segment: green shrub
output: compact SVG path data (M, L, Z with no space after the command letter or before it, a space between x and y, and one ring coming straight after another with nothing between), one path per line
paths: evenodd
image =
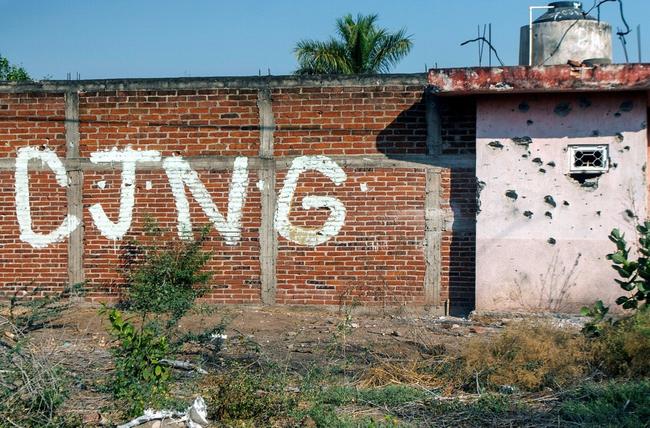
M288 415L298 404L296 396L285 391L286 383L286 378L283 374L270 371L263 373L248 372L244 369L235 367L225 373L207 376L203 382L203 393L209 412L208 418L216 421L227 422L243 422L255 423L250 426L268 426L272 419Z
M160 362L169 356L170 350L167 338L149 327L142 326L138 329L129 321L124 319L121 312L116 309L105 310L111 325L110 331L118 345L112 349L115 368L109 381L109 387L115 398L126 405L126 413L130 416L138 415L148 406L158 407L168 399L169 389L170 369Z
M152 314L157 317L167 316L167 329L171 328L193 307L195 300L205 294L207 290L206 286L212 274L204 269L211 257L210 253L202 249L208 235L208 229L204 228L197 239L165 238L155 224L147 226L149 245L134 242L133 246L135 255L129 262L125 270L127 285L127 300L130 310L140 313L143 319Z
M647 362L650 348L650 283L650 221L636 227L639 234L637 250L639 255L635 260L630 258L630 250L623 234L615 228L608 237L616 246L616 252L606 255L613 262L612 266L622 279L615 280L627 294L619 297L615 302L624 309L632 310L631 314L616 321L607 315L610 310L599 299L592 308L582 307L582 315L592 317L582 330L586 336L591 338L591 350L594 364L607 375L633 377L650 375L650 366Z
M649 361L650 351L650 308L645 306L631 316L610 324L605 325L602 329L600 335L592 340L592 353L595 366L602 370L606 375L613 376L637 377L650 376L650 365Z
M105 310L111 324L111 334L115 337L117 344L112 353L116 369L111 382L111 390L116 398L128 404L128 413L132 415L141 413L145 406L159 407L169 399L170 381L170 369L165 361L182 350L182 344L189 342L200 342L213 353L220 349L221 339L215 339L215 335L223 331L223 323L209 327L200 332L181 332L178 325L181 318L194 308L196 299L205 294L212 273L204 269L212 254L203 250L203 246L208 236L209 228L203 228L198 238L180 239L176 234L164 233L149 216L145 220L145 243L133 241L124 248L122 271L126 280L126 308L138 315L138 327L124 318L117 309Z
M613 267L619 274L622 279L615 280L627 294L619 297L615 302L625 309L635 309L650 302L650 285L648 282L650 279L650 222L646 221L643 225L638 225L637 230L639 233L638 245L637 247L639 254L636 260L630 258L630 248L628 248L624 235L617 229L612 230L609 239L616 244L617 251L607 255L607 258L613 262Z

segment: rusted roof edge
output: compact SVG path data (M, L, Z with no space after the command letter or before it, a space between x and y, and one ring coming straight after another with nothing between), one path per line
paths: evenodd
M428 74L429 91L441 95L463 95L515 93L556 92L616 91L650 90L650 64L617 64L592 67L584 66L576 67L565 65L533 67L517 66L482 68L431 69Z

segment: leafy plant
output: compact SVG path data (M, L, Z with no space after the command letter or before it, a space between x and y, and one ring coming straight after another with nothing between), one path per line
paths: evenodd
M636 310L640 307L647 307L650 299L650 222L646 221L641 225L637 225L636 229L639 233L638 245L637 249L639 254L635 261L630 255L631 250L623 234L616 228L610 233L609 238L616 246L616 251L605 257L613 262L613 267L622 279L615 279L617 284L628 293L617 298L616 303L625 309ZM598 300L593 307L584 307L580 310L582 315L592 319L584 325L583 333L591 337L599 336L605 328L616 325L611 317L607 317L609 310L602 301Z
M0 81L3 80L20 82L21 81L31 81L30 77L26 70L22 67L10 63L8 59L0 55Z
M111 381L111 389L115 397L129 404L128 413L132 415L141 413L145 406L158 406L169 400L171 366L174 362L168 358L182 350L182 344L189 342L200 342L213 352L220 350L223 322L199 332L180 332L179 320L195 307L195 301L207 291L206 285L212 274L204 269L212 254L202 250L210 229L204 228L197 239L180 239L174 234L172 238L166 237L164 232L149 216L145 221L145 243L133 241L125 246L123 273L126 279L126 307L138 315L137 326L116 309L104 309L103 313L107 315L111 325L110 330L117 343L113 353L115 372Z
M585 335L592 337L600 335L605 327L611 324L611 318L606 318L609 311L609 308L605 306L602 300L598 300L592 308L586 307L581 308L581 316L590 317L590 321L586 323L582 330Z
M413 42L404 29L392 33L385 29L376 27L377 15L359 15L355 18L349 14L337 20L336 24L338 39L332 38L324 42L309 40L305 40L298 42L294 51L299 63L297 74L363 74L387 72L404 57L408 54L412 46Z
M170 369L161 362L170 354L170 348L167 338L163 335L159 335L153 328L144 326L137 327L124 317L119 310L103 308L102 313L108 316L110 324L110 331L118 344L112 350L115 369L110 380L109 387L115 398L125 403L128 409L127 413L131 416L140 414L146 406L155 406L164 402L168 395L169 389Z
M638 247L639 256L635 260L630 257L630 250L623 234L617 229L613 229L608 238L616 244L617 251L607 255L607 258L613 262L613 267L622 279L615 280L629 295L620 296L615 302L625 309L636 309L640 304L647 305L650 300L650 252L650 221L645 221L643 225L638 225L636 229L639 232Z
M198 239L164 239L158 226L150 223L147 228L151 244L146 245L135 242L133 251L136 255L125 270L127 282L127 296L129 309L139 313L144 322L151 313L156 317L167 316L166 328L171 329L193 307L195 300L205 294L207 290L205 286L211 278L211 273L204 269L211 256L209 252L204 251L203 247L208 235L208 228L203 228Z

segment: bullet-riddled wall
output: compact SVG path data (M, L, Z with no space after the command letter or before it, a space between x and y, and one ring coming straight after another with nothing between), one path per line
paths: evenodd
M615 273L605 256L614 248L607 235L614 227L625 231L631 242L635 240L634 226L638 218L643 219L646 213L647 101L645 93L623 93L591 94L492 96L479 99L477 103L477 174L480 210L477 219L477 310L516 310L573 311L600 298L610 303L622 293L614 281ZM610 159L609 170L598 175L570 174L571 151L569 145L607 145Z

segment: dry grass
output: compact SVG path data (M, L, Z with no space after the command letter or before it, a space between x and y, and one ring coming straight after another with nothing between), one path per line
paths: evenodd
M484 387L495 389L505 386L517 387L523 390L534 391L549 387L554 389L564 387L585 375L588 369L588 354L584 338L572 332L560 329L544 322L523 322L507 327L503 334L491 340L480 338L471 339L462 353L464 376L473 374L479 384L477 388Z
M500 391L504 386L527 391L537 391L547 388L557 389L562 388L585 376L589 368L589 354L584 337L542 322L521 322L507 327L502 334L495 336L479 336L471 338L457 356L443 355L419 361L396 362L386 361L365 371L360 381L361 387L376 387L394 384L413 385L425 387L442 388L449 392L456 390L463 390L475 392Z
M362 388L381 387L392 385L406 385L430 388L431 387L440 387L444 381L438 375L425 371L434 363L431 360L418 362L417 361L399 362L384 362L365 371L357 385Z

